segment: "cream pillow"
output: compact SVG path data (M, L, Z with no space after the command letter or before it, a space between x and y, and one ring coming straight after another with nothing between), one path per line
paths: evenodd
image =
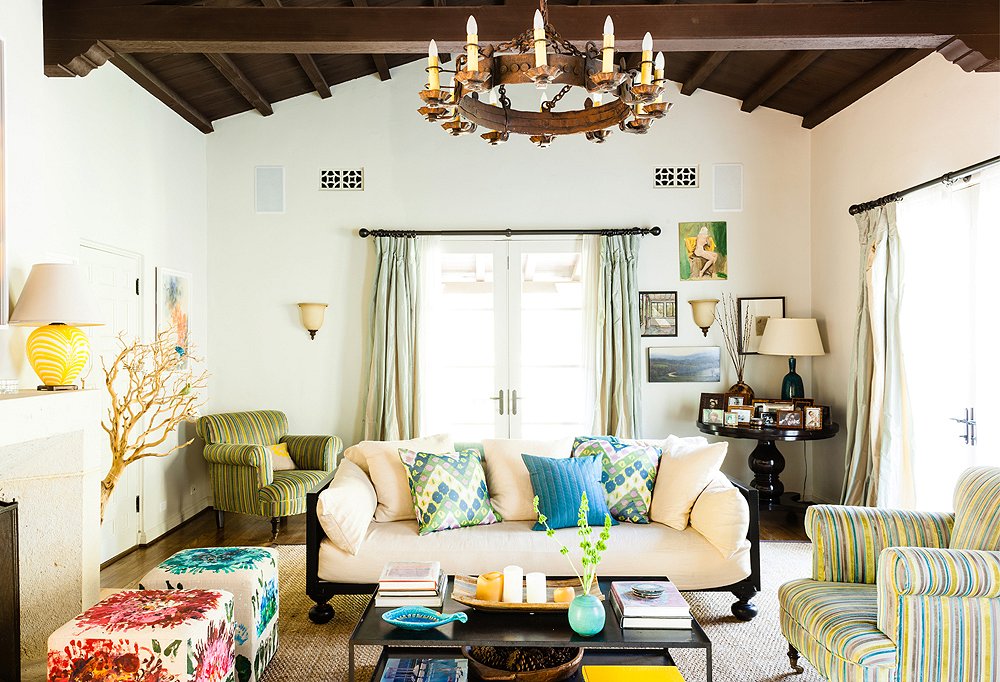
M688 526L691 509L698 497L718 472L727 452L728 444L723 442L706 445L684 442L681 438L667 444L670 439L666 439L655 483L650 513L651 520L681 531Z
M747 543L747 535L750 519L749 507L741 492L728 479L725 475L719 471L697 499L690 513L690 525L708 540L727 559L731 557Z
M344 459L352 462L368 475L376 491L378 503L374 519L380 522L388 522L402 520L412 520L416 518L405 469L399 458L399 449L405 449L436 454L440 454L454 451L454 444L450 434L437 435L401 441L363 441L345 451Z
M536 520L533 508L534 494L529 473L522 458L522 454L552 458L570 458L574 438L568 437L554 440L487 439L483 441L485 474L492 506L504 521Z
M357 555L364 540L376 509L377 501L375 489L362 469L351 461L345 460L340 463L331 484L318 496L317 513L320 524L327 536L336 546L352 555Z
M266 446L272 456L272 471L281 471L296 470L297 467L291 458L288 451L287 444L282 443Z

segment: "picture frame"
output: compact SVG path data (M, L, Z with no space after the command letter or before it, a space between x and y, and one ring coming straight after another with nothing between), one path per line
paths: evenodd
M749 426L753 417L753 410L752 406L746 405L737 405L727 408L727 414L733 414L737 415L737 423L741 426Z
M762 428L769 427L775 427L777 424L777 412L764 411L759 413L759 423Z
M724 425L725 419L725 410L721 409L707 408L702 411L702 422L706 424Z
M654 383L688 383L693 382L716 383L721 381L721 346L691 346L690 347L648 348L647 381Z
M794 406L797 408L802 408L814 405L814 399L810 398L802 398L800 399L793 399Z
M727 408L735 406L742 406L747 403L748 398L745 395L736 393L725 393L725 405Z
M803 429L803 412L799 409L792 409L790 410L778 410L776 413L777 420L776 427L784 429Z
M724 416L724 425L728 427L739 427L739 415L735 412L726 412Z
M784 401L777 399L753 399L754 416L760 416L761 413L770 412L777 412L780 410L788 410L795 409L794 402L790 400Z
M185 359L183 366L186 366L186 359L190 346L190 312L192 297L192 275L188 273L157 266L156 271L156 327L158 331L172 327L176 329L176 346L184 351Z
M639 304L640 336L645 337L678 337L677 300L677 291L652 291L650 292L639 292Z
M725 405L724 394L720 393L701 393L700 409L724 409Z
M727 225L725 221L678 222L679 280L684 281L695 281L728 280L728 246Z
M806 406L804 409L804 428L808 430L822 430L824 427L824 411L823 406Z
M785 297L737 297L737 306L739 321L738 329L742 329L747 316L751 316L753 320L750 336L744 348L741 339L739 341L740 345L739 352L744 355L757 354L764 329L766 325L766 321L772 317L783 318L785 314Z

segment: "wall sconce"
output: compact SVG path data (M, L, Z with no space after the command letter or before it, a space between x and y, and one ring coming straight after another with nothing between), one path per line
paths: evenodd
M321 303L298 303L300 314L301 323L309 333L311 339L315 339L316 334L322 326L324 320L325 310L329 304Z
M688 301L692 308L692 313L695 324L702 330L703 335L707 337L708 329L714 324L716 317L716 307L719 302L719 299L699 299Z

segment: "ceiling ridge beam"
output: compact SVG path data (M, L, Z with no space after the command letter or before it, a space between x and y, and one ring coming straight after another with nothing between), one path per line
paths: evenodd
M257 88L246 76L232 60L228 55L220 53L206 53L205 56L219 72L246 101L263 116L274 114L270 103L266 100Z
M213 133L213 125L207 117L183 98L131 55L125 54L111 54L108 60L126 75L203 133Z
M807 129L812 129L902 72L914 65L934 50L902 50L897 50L870 70L806 114L803 118L802 126Z
M379 78L383 82L391 79L390 71L384 54L372 52L370 56L373 62ZM368 8L367 0L352 0L353 4L355 8Z
M691 96L708 79L729 55L730 51L716 51L709 55L695 71L682 85L681 90L681 94Z
M324 99L331 97L331 88L318 66L314 58L309 53L294 53L293 55L299 64L302 70L310 81L319 96ZM278 8L282 7L281 0L261 0L262 4L266 7Z
M826 51L818 50L795 53L767 75L760 84L755 87L752 93L744 99L741 105L741 110L748 113L764 103L782 89L792 80L803 72L819 58Z

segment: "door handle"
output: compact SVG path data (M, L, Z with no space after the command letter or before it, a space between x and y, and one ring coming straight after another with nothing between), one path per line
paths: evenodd
M498 411L500 415L504 415L504 393L503 389L500 389L497 396L492 397L489 399L498 401Z
M518 398L516 389L510 391L510 411L511 415L517 415L517 408Z
M964 440L967 445L976 445L976 424L974 408L965 408L965 419L953 417L949 419L965 426L965 433L958 436L959 438Z

